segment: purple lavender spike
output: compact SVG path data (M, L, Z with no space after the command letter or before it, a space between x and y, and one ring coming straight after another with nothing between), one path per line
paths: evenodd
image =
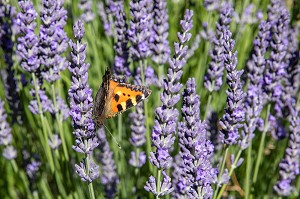
M58 135L59 134L55 134L54 136L53 134L52 140L48 140L49 145L51 148L52 149L56 149L60 146L62 142Z
M204 0L204 7L209 11L219 10L221 6L221 1L219 0Z
M81 16L81 20L88 23L89 22L93 21L95 17L95 14L93 13L92 6L93 2L90 0L81 0L78 2L78 6L83 12Z
M97 6L98 14L100 17L103 24L104 31L107 37L108 36L113 36L113 32L112 28L113 29L111 21L109 18L109 16L107 12L108 8L105 9L104 7L105 7L103 3L104 2L99 2Z
M169 26L168 21L167 4L165 0L154 0L153 5L154 3L154 19L153 32L155 36L153 37L154 41L154 43L150 44L153 52L153 54L152 58L154 62L160 65L162 65L166 63L170 56L170 49L168 39L168 34Z
M127 30L128 32L128 27L126 23L126 16L124 10L124 6L122 2L116 2L115 5L115 17L116 15L115 23L115 27L117 39L117 41L114 47L115 53L116 53L115 57L114 66L114 72L118 75L126 75L127 77L131 76L131 70L130 72L128 57L129 59L129 50L127 46L128 44L128 37Z
M13 146L12 145L12 140L13 138L11 133L11 129L7 121L7 115L4 108L4 103L1 99L0 102L0 145L2 145L5 147L2 154L4 158L8 159L6 160L11 160L16 158L17 156L17 152Z
M186 84L186 87L183 92L183 102L182 113L184 122L180 122L178 125L178 132L180 152L179 153L181 160L177 166L179 167L178 178L175 178L175 190L174 194L175 198L185 197L190 198L198 198L202 197L211 199L213 192L211 185L215 176L213 176L213 169L210 160L213 155L214 147L210 141L206 139L207 135L206 130L207 126L205 122L201 122L200 117L200 97L196 93L196 83L194 78L189 78Z
M260 114L262 110L266 97L262 89L263 81L262 81L264 73L266 63L265 59L265 55L268 45L268 38L269 34L270 24L264 21L262 21L259 26L259 30L258 34L253 43L254 44L254 48L251 59L247 62L249 83L246 98L245 104L246 122L244 126L243 140L238 143L242 149L246 149L254 136L254 132L257 126L260 119Z
M4 54L5 63L7 64L6 68L1 75L3 79L5 90L5 95L12 113L12 117L13 121L11 122L17 122L22 125L21 111L19 93L19 89L17 86L17 81L15 77L15 69L13 69L13 52L14 44L11 37L15 36L13 31L13 27L16 26L16 8L8 4L0 3L0 17L1 15L0 24L0 45L3 50Z
M101 151L100 155L100 159L102 164L102 171L101 182L104 186L105 194L107 198L114 198L117 192L117 188L119 181L116 170L116 166L113 157L113 153L110 149L108 141L107 141L104 129L103 130L103 127L98 129L97 134L98 138L100 141L99 148Z
M276 117L282 117L283 115L282 111L284 102L282 100L284 89L281 80L287 76L286 69L287 71L287 64L284 59L287 54L288 40L288 34L289 14L286 9L282 8L281 12L279 14L279 18L275 21L270 21L271 25L271 29L272 39L270 42L271 50L270 57L266 64L266 69L264 79L264 90L268 97L268 100L276 103Z
M208 68L207 74L205 75L204 84L205 88L210 92L217 91L219 90L222 84L222 80L224 68L224 49L223 45L225 41L224 39L226 32L225 32L227 28L228 28L232 18L233 10L229 5L226 5L221 11L219 20L217 24L216 25L216 32L215 37L213 40L214 47L213 48L210 52L211 61Z
M279 172L280 178L277 182L274 188L278 195L283 196L287 196L291 195L292 192L296 191L296 187L292 184L295 179L299 174L300 172L299 168L300 140L300 121L299 112L294 108L296 107L291 107L290 110L291 110L290 123L290 131L291 131L289 140L288 145L285 151L285 155L280 164L279 165L280 170Z
M226 90L227 96L227 108L225 109L225 113L220 121L220 125L222 126L222 130L220 131L220 135L223 142L230 145L236 144L240 136L238 130L243 126L244 118L245 118L244 101L245 94L243 92L241 80L241 76L244 70L236 70L237 64L237 52L234 51L234 47L235 43L231 37L232 35L229 29L226 28L224 36L224 64L227 71L227 76L226 81L229 87L227 91Z
M63 29L66 23L67 17L67 11L63 7L63 1L43 0L43 8L41 12L41 19L42 23L40 29L40 37L39 48L40 64L44 66L42 73L43 78L48 82L52 83L60 78L60 71L65 70L68 65L68 61L60 55L65 52L67 48L67 36Z
M144 188L148 191L152 192L155 196L162 196L169 193L174 189L171 185L171 179L164 173L166 169L170 167L172 159L169 152L175 139L174 135L176 132L176 124L179 114L178 110L174 107L180 99L180 95L178 93L182 87L179 81L180 81L182 74L182 69L186 62L185 58L188 48L186 44L191 38L191 33L188 32L192 29L192 21L193 11L189 10L186 10L184 17L180 22L182 32L178 32L177 34L179 42L174 42L175 49L175 53L174 57L169 59L169 67L167 75L163 82L163 92L161 95L162 106L156 108L156 118L155 118L153 130L151 138L152 140L152 144L155 148L155 151L150 153L150 162L158 168L160 173L161 171L164 176L164 181L161 187L155 187L155 190L152 185L153 177L151 177ZM162 179L158 179L159 181Z
M29 178L29 179L34 180L36 177L41 165L41 161L37 158L36 158L33 160L28 164L27 163L26 169L26 173Z
M31 1L22 1L18 3L20 4L21 11L17 16L17 24L20 30L21 35L18 39L17 52L18 56L20 56L21 60L21 65L24 70L29 72L33 72L37 73L40 66L40 62L38 58L38 37L34 34L34 30L36 26L36 21L35 23L36 18L38 15L34 9L33 5Z
M95 125L93 121L92 114L93 99L92 95L92 91L89 87L87 80L88 80L88 72L89 64L85 63L86 54L85 56L86 44L81 43L81 40L84 34L84 26L82 22L78 20L73 28L74 36L76 41L74 42L70 40L69 44L72 50L71 55L71 61L69 69L72 75L72 82L70 90L69 88L70 107L71 109L70 114L72 118L72 124L74 129L73 133L76 138L75 143L77 144L72 147L77 152L85 154L88 158L80 163L80 165L76 165L76 172L78 173L82 180L91 182L98 176L94 173L86 170L86 165L89 163L90 169L97 168L97 165L93 162L92 162L90 157L94 149L99 145L99 141L95 134Z
M129 40L131 43L130 52L130 56L131 56L133 60L138 60L143 59L150 56L151 54L149 39L150 39L152 26L151 27L152 22L151 21L152 19L150 13L148 13L148 7L149 5L147 0L134 0L130 2L130 13L132 17L130 21L130 26L128 30L128 36Z

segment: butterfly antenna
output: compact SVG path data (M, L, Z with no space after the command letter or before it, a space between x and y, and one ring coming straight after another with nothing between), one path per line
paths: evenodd
M108 128L103 124L103 125L109 133L117 145L119 149L122 149L121 145L120 145L116 139L112 134Z

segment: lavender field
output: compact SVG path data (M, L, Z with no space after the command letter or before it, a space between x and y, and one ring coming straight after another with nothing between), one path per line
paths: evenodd
M300 38L299 32L300 18L300 0L97 0L0 0L0 162L0 199L28 198L32 199L47 198L89 199L102 198L158 198L197 199L244 198L248 199L265 198L300 198L299 158L300 154ZM149 97L121 114L111 110L123 111L145 97L138 94L145 86L152 91ZM110 85L118 83L123 99L127 99L125 104L118 104L119 94L114 97L108 93L117 92ZM97 91L102 84L99 94L102 98L95 98ZM108 69L115 77L107 78Z

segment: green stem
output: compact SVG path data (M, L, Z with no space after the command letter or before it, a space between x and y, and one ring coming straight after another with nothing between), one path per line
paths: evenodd
M90 198L91 199L95 199L94 191L92 182L91 181L88 185L89 192ZM90 166L89 163L90 162L90 158L89 156L91 155L86 155L86 172L89 177ZM85 144L87 144L87 140L85 140Z
M245 173L246 171L245 187L245 198L248 199L250 198L250 190L251 184L250 179L251 175L252 159L251 155L252 151L252 143L250 140L249 146L247 150L247 158L246 169Z
M120 162L119 163L117 167L117 170L118 174L120 177L121 184L123 184L123 186L119 186L122 197L127 198L127 185L125 180L126 172L126 166L124 154L122 149L121 151L118 145L114 145L118 148L115 148L116 154L116 162ZM122 116L120 115L118 115L118 141L121 141L123 136L122 121Z
M163 65L159 65L158 68L158 78L161 83L162 78L164 74L164 66Z
M235 161L234 162L231 166L229 173L229 176L230 178L237 165L237 163L242 152L242 149L240 149L235 157ZM221 189L219 193L218 194L217 199L220 199L227 185L228 184L223 184Z
M55 110L55 115L59 130L60 137L62 141L62 144L65 157L68 162L69 158L69 157L66 143L63 129L62 122L62 116L60 110L58 110L58 107L56 101L56 95L55 88L54 84L51 85L52 91L52 98Z
M253 178L253 182L254 184L257 180L257 177L261 161L263 154L264 145L266 134L269 128L268 118L270 113L271 104L269 103L267 108L267 112L266 114L264 130L261 137L259 148L257 160L255 166L254 174Z
M159 197L160 192L161 190L159 189L161 189L160 185L161 181L160 180L162 172L162 170L158 169L157 172L157 179L156 184L158 185L156 185L158 192L157 196L156 194L156 199L160 198Z
M13 158L11 161L11 162L13 169L15 173L18 173L19 169L18 171L18 167L16 162Z
M226 160L229 148L227 147L225 151L225 153L223 157L222 163L220 171L218 178L218 181L220 181L220 179L222 176L224 171L225 165ZM217 187L214 193L215 193L213 199L215 199L219 190L219 186L217 186Z

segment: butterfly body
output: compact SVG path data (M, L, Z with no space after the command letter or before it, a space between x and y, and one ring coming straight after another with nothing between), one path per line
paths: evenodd
M107 69L103 77L103 81L96 95L93 111L94 120L97 126L100 126L104 123L105 119L111 118L115 116L120 113L122 113L128 109L136 105L140 102L146 98L151 94L151 90L143 86L134 85L128 84L124 78L116 77L112 76L110 70Z

